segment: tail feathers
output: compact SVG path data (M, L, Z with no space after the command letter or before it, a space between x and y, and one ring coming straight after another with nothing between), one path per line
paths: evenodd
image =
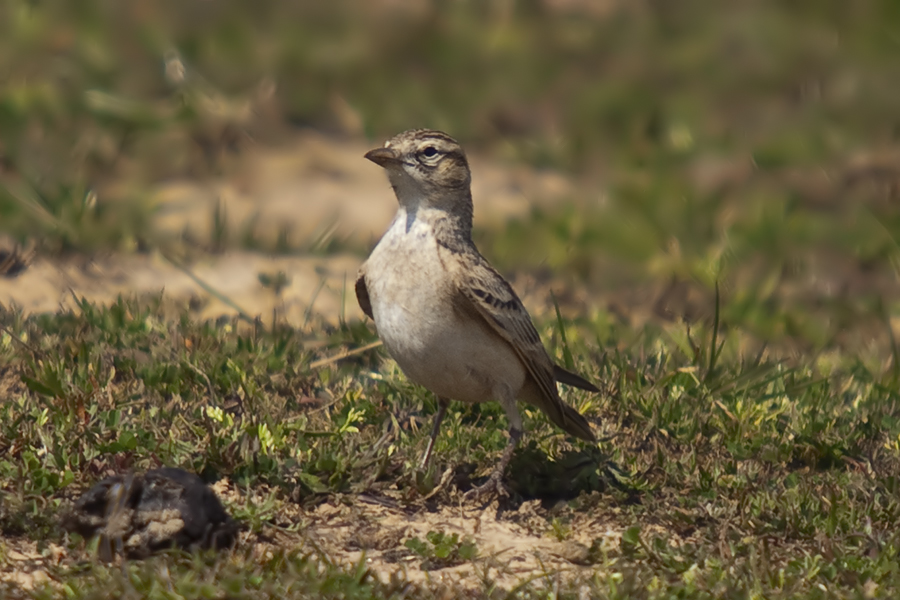
M600 391L597 387L579 375L569 371L558 365L554 365L554 377L559 382L571 386L596 393Z
M589 422L577 410L566 404L562 404L562 423L551 417L551 419L555 424L568 433L587 442L596 443L597 439L591 428Z
M587 442L596 443L597 439L588 421L576 410L567 404L556 394L551 398L546 397L542 390L533 381L529 381L520 394L518 399L541 409L554 424L568 433ZM554 366L554 375L557 381L570 385L595 392L600 391L585 379L560 367Z

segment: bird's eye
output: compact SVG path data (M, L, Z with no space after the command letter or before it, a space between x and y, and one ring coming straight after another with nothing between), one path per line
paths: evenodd
M426 158L433 158L438 155L438 151L435 147L431 146L426 146L421 152L422 156Z

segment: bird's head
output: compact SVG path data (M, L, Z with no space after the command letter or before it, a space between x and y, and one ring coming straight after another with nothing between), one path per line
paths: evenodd
M467 200L471 204L470 189L470 171L465 154L458 142L446 134L435 130L419 129L404 132L387 141L383 147L366 152L365 157L385 169L400 204L408 208L425 205L451 210L456 203Z

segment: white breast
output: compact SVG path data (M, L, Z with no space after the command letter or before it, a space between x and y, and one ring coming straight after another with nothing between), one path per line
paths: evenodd
M439 395L467 402L491 401L497 385L507 385L515 395L525 382L525 369L509 344L492 331L486 323L461 317L452 303L455 286L441 261L456 258L446 252L442 257L431 227L421 216L408 224L405 212L401 210L391 227L373 251L366 264L366 280L376 326L386 348L409 378Z

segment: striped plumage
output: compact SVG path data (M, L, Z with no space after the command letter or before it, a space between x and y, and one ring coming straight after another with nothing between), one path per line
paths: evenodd
M594 391L598 389L577 375L553 364L524 306L507 281L480 255L471 238L473 212L468 161L460 145L450 136L434 130L410 130L390 139L385 146L368 152L365 157L385 168L400 205L396 218L361 269L355 288L361 308L374 321L386 348L410 378L434 392L440 398L440 408L422 466L428 462L449 399L467 402L499 401L510 420L510 445L484 489L501 489L500 478L523 431L516 399L540 408L558 427L586 441L597 441L586 419L560 399L556 381Z

